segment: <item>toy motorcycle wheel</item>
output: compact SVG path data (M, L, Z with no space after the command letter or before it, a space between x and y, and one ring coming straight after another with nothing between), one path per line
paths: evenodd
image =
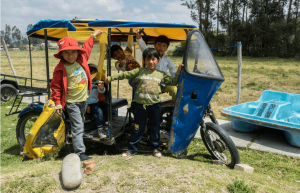
M25 145L26 139L27 136L30 131L30 130L41 113L40 112L32 111L23 115L18 121L16 129L16 134L17 140L19 144L20 148L20 152L21 150L23 153L23 149Z
M207 122L205 130L202 126L200 131L201 137L206 147L214 159L219 160L228 167L233 168L235 165L240 163L240 157L237 149L235 145L231 139L225 131L219 126L213 123L209 122Z

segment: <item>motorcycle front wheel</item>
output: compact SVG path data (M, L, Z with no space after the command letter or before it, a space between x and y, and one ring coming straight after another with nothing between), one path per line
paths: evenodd
M41 113L40 112L32 111L24 114L18 121L16 129L16 134L17 140L19 144L20 148L20 151L23 152L23 149L25 145L26 139L27 134L31 131L30 130Z
M234 168L235 164L239 164L240 162L240 158L239 153L235 145L231 139L225 131L219 126L213 123L209 122L205 123L206 127L206 132L205 132L203 127L201 127L200 131L201 137L206 147L214 159L220 160L222 163L231 168Z

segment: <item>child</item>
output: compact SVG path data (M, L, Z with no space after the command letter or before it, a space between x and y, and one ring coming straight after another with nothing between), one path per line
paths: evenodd
M89 110L87 110L87 112L90 111L93 115L95 118L96 126L97 124L98 133L100 137L100 139L106 137L106 133L103 126L104 124L104 119L103 112L101 108L101 105L97 104L100 102L98 98L98 93L105 93L105 90L104 83L99 81L100 80L94 79L94 78L98 71L97 68L98 67L94 64L88 64L92 79L93 83L92 84L92 89L89 96L87 100L87 102L89 106ZM90 134L84 134L84 137L92 137L88 135Z
M117 45L113 45L111 48L111 57L117 60L115 64L117 70L125 71L129 71L138 68L140 68L140 65L135 59L132 55L133 37L133 35L129 35L127 45L125 51L119 46ZM129 80L128 82L132 88L136 89L136 82L132 81L134 80ZM132 29L130 29L130 32L132 32Z
M137 149L137 146L143 135L145 130L146 122L147 124L147 128L150 133L150 146L153 151L153 155L156 157L161 157L161 154L158 150L159 146L160 134L159 132L161 120L160 98L159 95L161 93L161 89L160 84L163 83L167 85L174 85L178 84L181 68L183 64L179 66L174 78L172 78L162 71L156 70L156 66L159 61L159 53L156 49L152 48L147 48L143 53L143 60L146 66L147 67L140 68L114 75L105 79L106 84L114 80L130 79L134 79L137 81L136 100L137 106L136 104L134 115L135 128L132 133L129 142L128 151L122 154L123 157L130 156L134 154ZM147 116L149 119L147 123L147 118Z
M91 37L86 41L82 47L79 47L77 40L67 37L58 40L59 50L54 56L60 60L59 64L55 67L50 87L52 91L51 98L55 103L56 112L60 115L62 114L62 110L66 110L69 114L71 125L72 140L75 153L79 156L81 161L92 159L85 154L85 146L83 142L84 124L84 114L87 106L86 99L88 98L88 94L87 90L91 90L91 77L87 62L88 61L95 37L102 33L100 30L95 30Z
M154 47L159 51L160 55L160 59L158 64L157 65L156 69L165 72L168 76L169 74L167 70L169 69L170 75L171 77L175 77L176 69L176 68L173 62L172 61L165 53L168 48L169 44L169 39L165 36L161 35L156 38L154 43ZM162 92L168 92L171 97L172 95L172 100L175 102L177 90L177 87L175 86L167 86L163 85L162 84L163 88ZM141 34L139 34L139 30L137 30L136 32L135 30L136 36L136 40L138 44L142 51L143 51L148 48L147 47L145 43L141 37Z

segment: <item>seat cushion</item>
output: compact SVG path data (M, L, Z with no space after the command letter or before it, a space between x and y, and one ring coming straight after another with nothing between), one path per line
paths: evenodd
M124 106L128 105L128 103L127 99L123 98L112 98L112 102L111 105L113 110L120 108Z

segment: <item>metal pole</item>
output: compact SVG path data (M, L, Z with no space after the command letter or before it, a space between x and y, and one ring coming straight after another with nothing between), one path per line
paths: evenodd
M50 85L49 78L50 80L49 75L49 64L48 51L47 36L47 29L44 29L44 33L45 45L45 50L46 64L47 80L47 87L48 101L50 98Z
M242 63L242 46L241 42L237 42L238 45L237 46L238 63L238 71L237 86L237 93L236 104L238 105L240 100L241 86L241 79Z
M109 83L108 88L108 99L109 103L108 104L108 115L109 127L110 139L112 139L112 132L111 134L112 128L112 115L111 98L112 100L111 93L111 87L112 89L111 83ZM107 76L111 76L111 48L110 50L111 46L111 28L108 28L108 48L107 52L108 50L107 65Z
M117 92L117 98L119 98L119 81L118 79ZM121 46L121 41L119 44L120 48ZM119 75L119 71L118 69L118 73ZM123 65L125 65L124 63Z
M12 63L10 57L7 47L5 41L3 37L1 37L3 45L4 48L9 62L11 68L14 75L15 76L17 76ZM19 83L18 78L15 77L16 80L18 85L19 85Z
M31 82L31 94L33 94L32 83L32 62L31 49L31 45L30 38L28 38L29 45L29 49L30 61L30 65L31 79L30 78ZM32 96L32 104L34 101L34 96ZM30 107L33 108L33 106ZM26 86L26 81L25 84Z

